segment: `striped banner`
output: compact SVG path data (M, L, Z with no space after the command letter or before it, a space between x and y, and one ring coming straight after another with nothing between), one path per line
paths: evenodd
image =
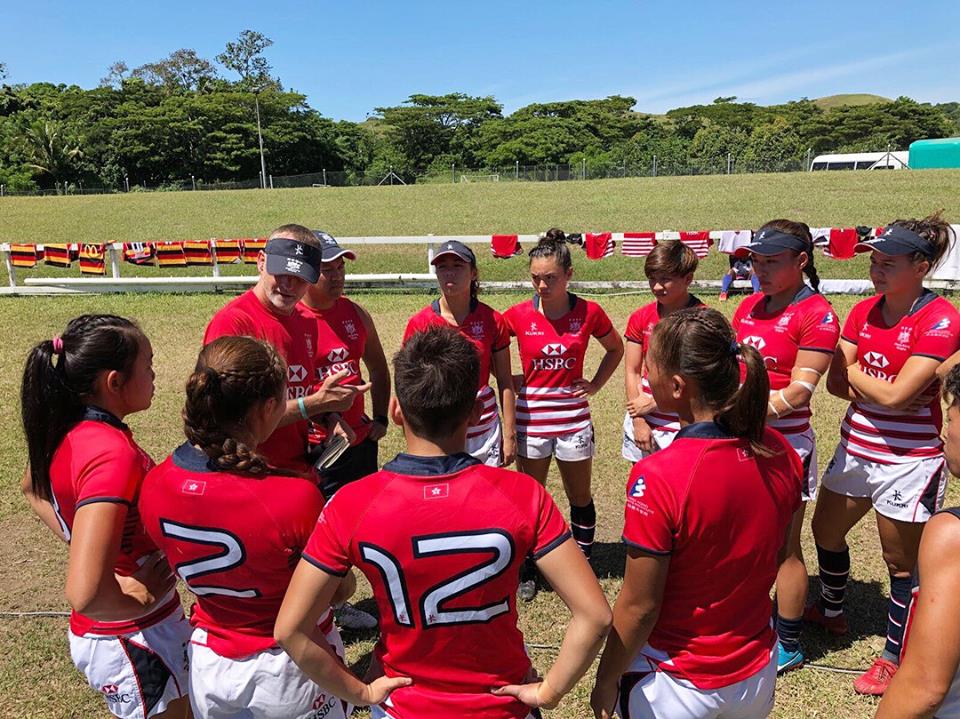
M267 238L243 239L243 261L248 264L256 264L260 251L265 248Z
M105 244L83 244L80 246L79 257L80 269L82 274L105 275L105 263L104 259L105 249Z
M191 266L198 265L212 265L213 261L211 253L209 241L185 241L183 244L183 253L186 259L186 264Z
M183 244L180 242L160 242L156 244L156 253L160 267L182 267L187 265L187 261L183 249Z
M14 267L29 268L35 268L41 255L36 246L31 244L13 244L10 246L11 260Z
M652 250L656 244L656 232L632 232L630 233L623 233L623 239L621 251L624 256L633 257L646 257Z

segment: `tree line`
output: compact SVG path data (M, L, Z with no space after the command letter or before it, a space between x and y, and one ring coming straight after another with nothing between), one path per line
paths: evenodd
M663 172L711 173L730 170L771 171L801 169L811 153L902 149L917 139L960 135L960 103L926 104L903 97L887 103L824 108L808 98L768 107L723 96L709 104L678 108L657 116L634 111L635 99L624 96L530 104L507 115L494 97L453 93L438 95L413 94L399 105L375 108L375 115L363 123L329 119L308 104L304 95L284 86L264 56L272 40L247 29L211 61L183 48L160 60L130 69L122 60L111 65L97 89L45 82L22 85L0 84L0 183L10 190L31 190L74 185L123 189L146 183L155 188L191 180L207 183L255 179L261 170L257 117L259 113L267 171L276 176L327 171L341 173L347 184L393 171L407 181L450 176L451 168L488 168L498 171L518 165L576 164L593 174L658 164ZM7 73L0 62L0 83Z

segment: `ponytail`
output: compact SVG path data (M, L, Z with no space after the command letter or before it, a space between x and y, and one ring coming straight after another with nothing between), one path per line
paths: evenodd
M748 440L757 454L767 457L771 452L762 443L766 419L766 407L769 395L769 381L762 358L755 348L736 342L735 335L728 321L717 310L701 308L687 308L671 314L655 325L651 345L651 358L665 373L682 375L695 381L700 391L702 403L718 412L714 420L730 434ZM746 367L746 379L741 387L739 361L741 356Z
M53 499L49 472L54 453L70 429L82 419L85 405L93 394L98 376L104 371L129 372L137 358L143 333L131 320L112 315L83 315L70 321L60 337L42 341L32 348L25 363L21 388L21 416L28 452L32 491L35 496L48 501Z
M248 337L220 337L201 350L196 367L186 385L186 400L182 413L185 435L188 441L202 450L218 469L257 476L286 473L270 466L266 459L238 438L251 408L271 398L283 400L287 373L286 365L274 349L265 343Z
M746 370L746 375L742 384L718 412L716 422L732 434L748 440L756 454L763 456L770 456L770 451L762 444L769 398L769 380L763 359L758 350L749 345L735 343Z

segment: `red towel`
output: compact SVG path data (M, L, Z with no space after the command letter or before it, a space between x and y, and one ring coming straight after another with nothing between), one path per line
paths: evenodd
M81 274L105 275L105 263L104 259L105 249L105 244L83 244L80 246L79 259Z
M45 264L61 267L70 267L72 260L71 254L67 244L47 244L45 247Z
M123 259L131 264L140 265L155 265L155 249L152 243L138 242L132 242L123 244Z
M31 268L36 267L39 257L39 253L36 245L30 244L10 244L10 250L11 260L14 267Z
M614 254L615 244L612 238L612 233L607 232L601 233L584 233L584 247L587 257L594 260L598 260L610 256Z
M212 265L212 258L209 241L185 241L183 244L183 251L188 265Z
M688 232L680 231L680 241L692 249L695 253L697 257L701 259L707 255L709 247L713 244L709 231Z
M222 264L231 263L237 263L241 261L241 240L216 240L215 245L218 263Z
M824 253L835 259L849 259L855 256L854 246L861 240L855 228L831 228L829 238L829 243Z
M491 235L491 251L495 258L509 258L514 256L520 252L520 248L518 240L518 235Z
M256 264L260 250L263 250L266 244L266 238L252 238L243 240L243 262L249 264Z
M161 242L156 244L156 253L160 267L186 266L187 262L184 254L182 242Z
M632 257L646 257L652 250L657 243L654 232L623 233L622 255Z

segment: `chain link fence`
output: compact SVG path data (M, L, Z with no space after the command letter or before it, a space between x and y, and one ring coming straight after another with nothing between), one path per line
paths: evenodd
M518 162L508 166L469 168L452 164L447 168L414 169L391 167L365 172L322 170L311 173L280 176L268 175L265 183L259 178L236 181L209 181L194 177L178 180L136 184L125 182L121 187L87 187L80 183L58 183L54 188L14 192L0 184L0 196L91 195L133 192L195 191L324 187L371 186L419 184L461 184L503 182L554 182L636 177L679 176L804 171L810 167L810 155L805 158L786 158L776 161L754 162L731 155L705 158L651 156L646 162L630 164L585 158L579 162L555 164L522 165Z

